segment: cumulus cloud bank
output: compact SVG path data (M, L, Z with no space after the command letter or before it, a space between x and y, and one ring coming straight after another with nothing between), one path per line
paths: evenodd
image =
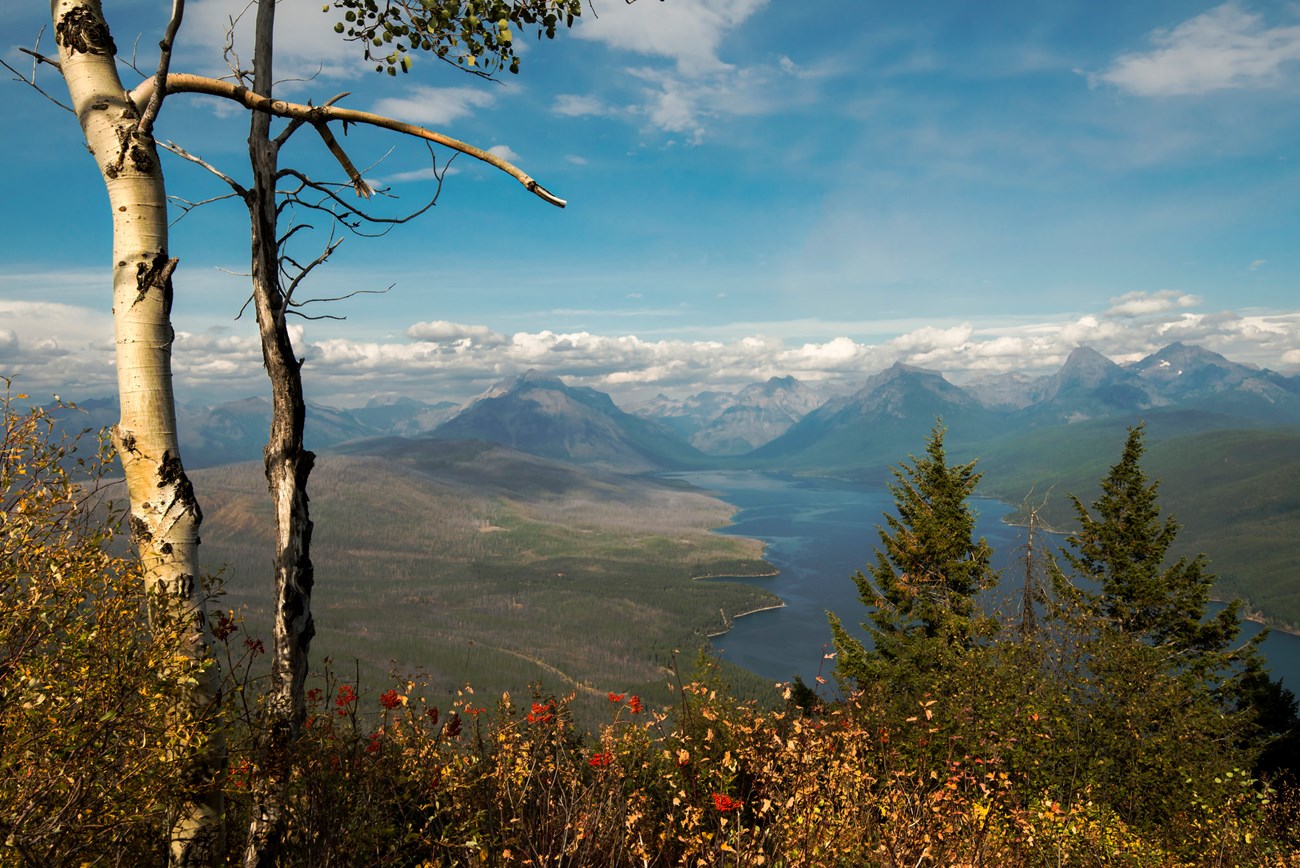
M791 375L834 391L857 389L865 378L898 361L939 370L958 382L978 374L1018 371L1044 373L1056 369L1076 346L1090 346L1120 362L1132 361L1175 341L1204 346L1235 360L1291 373L1300 372L1300 311L1267 314L1201 310L1196 298L1173 290L1119 295L1102 312L1010 323L967 321L922 325L876 343L844 334L796 343L762 333L762 324L746 325L747 334L716 340L692 340L545 330L504 334L487 325L438 321L416 322L399 335L379 340L355 340L342 333L314 335L324 324L295 327L295 342L307 362L304 372L311 399L323 403L358 405L379 391L432 400L462 400L507 377L533 369L606 391L625 401L661 392L682 396L707 389L733 389L774 376ZM68 331L88 313L63 306L7 302L0 337L0 374L19 375L26 391L50 390L94 396L114 390L111 342ZM205 400L226 400L266 390L257 336L178 331L173 361L179 393Z

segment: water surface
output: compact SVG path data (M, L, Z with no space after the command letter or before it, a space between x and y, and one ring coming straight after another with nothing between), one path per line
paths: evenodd
M714 639L714 649L724 658L775 681L788 681L798 674L810 685L819 674L829 680L833 663L822 656L833 648L825 612L835 611L847 626L856 627L867 616L851 576L874 560L882 516L893 508L893 498L883 485L758 473L724 471L675 475L710 491L740 509L731 525L718 532L759 539L767 543L766 559L781 571L774 577L732 579L761 586L780 596L786 606L737 619L729 632ZM1008 613L1018 612L1019 577L1024 569L1017 564L1027 537L1026 530L1002 522L1012 508L994 500L976 498L971 503L977 515L976 533L983 536L994 549L994 566L1004 572L996 600ZM1300 681L1300 637L1273 631L1262 647L1275 674L1292 690ZM1248 622L1243 627L1243 636L1254 636L1262 627Z

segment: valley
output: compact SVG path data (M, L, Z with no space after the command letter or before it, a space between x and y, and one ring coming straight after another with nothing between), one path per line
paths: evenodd
M381 440L321 458L311 481L316 572L314 660L330 657L345 674L359 666L363 683L380 684L391 669L422 668L445 696L470 683L491 701L502 692L536 684L557 694L578 693L575 709L600 712L606 691L630 692L666 702L666 678L677 650L688 671L698 648L733 615L778 602L769 592L742 584L696 580L695 576L770 574L759 542L710 533L728 522L732 508L685 486L588 472L482 442ZM264 637L269 626L271 517L259 464L243 463L194 473L194 484L205 493L204 562L222 575L226 594L216 607L245 612L247 633ZM736 668L727 674L739 688L757 691L760 679Z
M535 683L596 698L605 690L660 692L674 650L686 658L740 614L779 603L760 583L696 582L694 576L770 574L760 543L710 531L726 526L734 509L680 481L712 471L770 473L843 480L883 492L892 466L919 449L937 417L946 425L952 461L979 460L980 494L1008 505L1008 522L1030 501L1056 530L1069 531L1074 518L1070 493L1090 504L1130 425L1146 426L1150 477L1161 480L1161 508L1179 520L1178 556L1209 555L1218 598L1242 597L1255 618L1290 630L1300 624L1300 386L1295 379L1243 366L1198 348L1174 344L1134 365L1120 366L1088 348L1077 349L1057 373L1043 376L1003 375L956 385L937 372L899 364L870 377L856 393L826 397L789 376L732 393L710 392L682 399L659 398L624 411L605 393L532 372L507 379L462 405L387 399L356 409L309 408L308 442L322 454L310 485L315 532L317 655L351 660L378 678L391 664L422 665L449 691L466 681L489 688ZM226 607L245 610L256 632L268 605L270 518L259 462L227 464L233 458L253 459L259 451L268 408L259 398L187 410L187 461L213 467L193 474L205 506L204 559L210 569L225 567ZM855 517L861 527L854 568L870 558L879 510ZM728 672L744 695L764 691L766 682L736 667ZM90 419L111 413L111 402L87 402ZM845 581L845 569L825 581Z

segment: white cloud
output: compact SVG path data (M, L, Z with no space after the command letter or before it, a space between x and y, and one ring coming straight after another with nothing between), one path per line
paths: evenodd
M1149 37L1155 47L1150 52L1126 54L1116 59L1107 70L1090 76L1092 83L1105 82L1140 96L1164 96L1197 95L1228 89L1274 87L1284 80L1288 65L1300 59L1300 25L1266 27L1260 15L1245 11L1237 2L1229 2L1189 19L1171 30L1157 30Z
M496 98L493 93L469 87L436 88L425 86L414 86L407 91L408 96L382 99L375 104L373 111L379 114L400 118L407 122L428 125L443 125L469 115L477 109L485 108L493 104Z
M805 335L816 329L839 336L813 340L776 337L785 323L732 325L719 339L654 339L631 334L541 331L504 334L486 325L438 321L416 322L402 335L370 340L308 335L295 325L295 343L307 361L304 371L309 398L320 403L361 403L379 391L432 399L465 399L504 378L532 368L612 393L622 403L655 391L689 394L707 389L734 389L775 376L790 374L833 391L851 392L867 377L898 361L939 370L957 382L974 374L1014 371L1039 374L1055 371L1073 348L1086 344L1118 361L1137 359L1176 340L1206 347L1235 360L1296 373L1300 364L1300 311L1270 314L1202 310L1186 295L1166 291L1120 295L1103 312L1028 320L998 321L799 324ZM6 301L0 303L0 374L17 376L17 386L34 394L54 390L77 400L111 393L115 388L110 324L105 314L62 305ZM205 332L178 331L173 360L178 392L185 398L215 402L224 396L262 393L266 388L258 339L251 329L237 335L225 329ZM337 327L312 322L312 330Z
M594 97L569 94L561 94L556 97L552 109L556 114L569 117L596 116L607 114L611 110L603 103Z
M1162 290L1153 293L1135 292L1111 299L1112 307L1106 312L1112 316L1134 317L1166 312L1178 308L1192 307L1200 301L1196 297L1173 290Z
M507 145L497 145L487 149L488 152L506 161L518 165L522 160L521 156Z
M505 342L505 338L484 326L465 325L445 321L418 322L407 329L407 337L415 340L436 343L459 343L467 341L480 346L498 346Z
M628 110L631 115L645 117L652 126L670 133L687 134L697 143L705 137L707 125L710 121L721 118L761 115L771 110L779 96L775 74L770 67L735 68L727 67L699 76L685 76L673 71L646 67L626 70L642 83L639 102Z
M968 322L949 328L923 327L887 342L890 347L904 353L927 353L936 350L950 350L968 344L973 330Z
M611 4L597 17L583 17L574 31L577 37L601 42L615 49L672 59L683 74L692 75L716 71L727 65L718 57L718 49L724 37L765 5L768 0L674 0L670 3Z
M111 318L103 311L67 304L0 299L0 319L5 325L0 331L0 375L14 378L16 388L34 395L56 391L77 398L91 397L108 393L115 388Z
M765 113L783 97L776 84L806 77L807 73L787 57L778 57L770 65L737 66L722 59L723 42L766 5L767 0L675 0L671 3L640 3L613 5L597 18L585 19L575 30L577 37L599 41L616 51L672 61L671 68L662 64L629 64L625 71L641 82L640 92L623 105L611 106L607 100L588 95L566 94L558 97L552 110L564 116L614 116L644 121L651 128L683 136L695 144L704 139L710 120Z

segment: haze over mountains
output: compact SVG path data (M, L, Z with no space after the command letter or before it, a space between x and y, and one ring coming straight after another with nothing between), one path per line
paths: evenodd
M705 453L725 455L746 453L777 438L803 417L824 403L825 395L790 376L771 378L764 383L751 384L737 393L705 392L680 400L673 400L662 394L631 409L639 415L665 422L697 448Z
M1300 379L1236 363L1206 349L1174 343L1136 363L1122 367L1089 347L1076 348L1058 372L1037 378L1008 373L955 385L936 372L899 363L873 376L851 395L827 396L792 377L774 377L735 393L705 392L681 400L660 396L624 411L604 392L565 385L560 379L531 372L507 379L462 405L405 398L373 399L367 406L348 410L310 405L307 441L317 451L367 437L389 436L484 440L545 457L631 472L745 464L764 469L840 471L892 463L917 448L936 418L942 418L954 443L983 444L1022 432L1101 419L1163 419L1183 433L1201 430L1300 424ZM211 407L180 407L179 421L186 464L196 468L259 458L270 418L269 400L247 398ZM116 422L113 399L83 401L87 428Z

